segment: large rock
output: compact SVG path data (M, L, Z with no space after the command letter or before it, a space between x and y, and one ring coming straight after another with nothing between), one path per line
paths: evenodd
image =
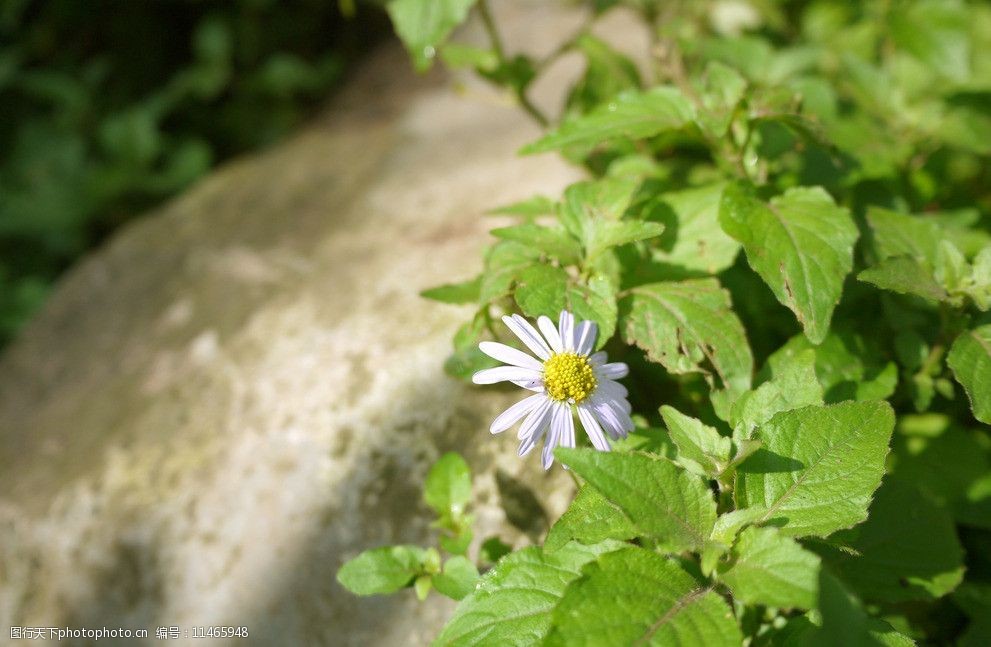
M415 79L399 46L391 46L362 70L330 111L285 145L223 168L171 204L131 225L65 277L47 307L0 361L0 625L147 628L162 626L248 625L253 645L413 645L428 642L452 606L437 599L420 606L411 595L357 600L342 590L333 577L342 560L381 543L429 541L431 533L419 490L427 466L446 449L460 450L479 475L476 506L481 532L521 543L528 540L506 522L494 476L499 469L531 487L548 510L559 511L571 495L559 468L546 476L532 459L516 459L513 434L490 437L487 422L517 394L466 387L441 373L451 334L467 311L421 300L418 290L477 273L491 220L480 216L486 209L537 193L555 194L578 174L552 156L519 159L514 151L539 133L520 110L479 84L457 94L440 74ZM500 2L498 8L512 45L547 51L575 28L581 16L552 9L545 2ZM562 95L562 81L576 70L567 65L543 87L543 102Z

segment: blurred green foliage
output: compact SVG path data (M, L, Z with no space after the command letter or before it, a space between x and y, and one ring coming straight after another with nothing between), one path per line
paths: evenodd
M389 30L383 12L367 5L345 20L337 3L323 0L227 0L146 2L125 0L0 0L0 346L7 342L45 298L54 279L79 256L127 220L179 192L225 158L275 142L308 115L340 81L348 63Z

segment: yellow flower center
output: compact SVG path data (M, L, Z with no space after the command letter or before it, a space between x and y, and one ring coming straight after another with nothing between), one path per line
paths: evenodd
M586 356L571 352L553 354L544 364L544 383L547 393L552 399L560 401L571 401L579 403L591 395L597 386L597 382L592 368Z

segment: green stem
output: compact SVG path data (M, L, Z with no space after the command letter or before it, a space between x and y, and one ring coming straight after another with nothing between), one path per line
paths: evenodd
M548 118L529 100L524 91L520 90L515 93L521 106L541 127L546 128L550 125Z
M496 55L501 66L507 66L509 62L506 55L504 46L494 20L487 0L480 0L477 6L493 50ZM550 123L548 119L529 99L524 88L514 86L513 91L520 105L541 127L546 128Z
M492 336L493 339L499 339L500 337L496 331L493 325L493 319L491 313L490 306L486 305L484 309L485 327Z
M719 490L718 497L717 508L720 513L731 511L735 508L732 487L728 487L723 482L718 481Z
M738 150L738 162L739 168L745 179L752 179L746 165L746 160L747 150L750 145L754 128L748 117L745 122L746 133L743 141ZM728 132L732 141L733 136L732 131L732 125Z
M917 374L931 376L931 373L943 356L945 348L941 342L935 344L931 349L927 357Z
M489 37L492 47L501 63L505 61L505 51L503 46L501 37L496 26L488 4L487 0L481 0L478 4L478 8L486 31Z
M576 31L549 54L537 61L534 66L534 70L539 74L562 56L572 50L579 38L588 32L595 18L590 18Z

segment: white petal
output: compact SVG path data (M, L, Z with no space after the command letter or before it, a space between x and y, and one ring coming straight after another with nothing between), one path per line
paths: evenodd
M553 401L549 398L545 397L544 401L540 402L537 407L532 410L520 427L518 434L518 439L522 440L525 444L530 441L534 444L539 439L550 420Z
M605 364L596 368L596 375L611 379L619 379L627 376L629 372L629 369L627 364L619 362Z
M598 383L596 388L596 392L601 392L602 395L616 400L625 399L628 395L628 391L624 385L607 378L598 379L597 376Z
M601 451L610 451L611 447L599 423L595 418L590 409L586 404L582 404L577 407L579 418L585 431L595 448Z
M537 321L538 327L543 334L551 348L555 353L559 353L563 352L563 348L559 333L550 319L545 316L540 316Z
M564 406L564 424L563 433L560 439L560 445L565 447L574 448L576 447L575 427L573 414L571 405Z
M539 379L515 380L510 380L515 384L525 389L539 393L543 393L545 390L542 379L538 378Z
M589 357L589 362L592 366L597 368L605 363L608 358L606 351L600 351L595 353Z
M503 366L482 370L473 374L472 381L476 384L492 384L504 381L528 381L540 378L541 373L533 370L512 366Z
M597 398L590 401L590 407L596 417L605 431L615 440L625 437L623 426L613 409L603 400Z
M538 431L538 432L527 438L522 439L518 451L518 455L523 458L531 452L543 436L549 425L549 417Z
M632 411L632 407L630 403L624 398L620 398L615 400L616 404L620 406L623 411L629 416ZM632 419L631 424L630 430L632 431Z
M538 371L543 371L543 364L529 355L509 346L497 342L487 341L479 342L479 349L488 356L505 363L519 367L532 369Z
M490 425L490 432L494 434L499 433L509 428L526 415L543 401L548 398L543 394L536 394L528 397L510 407L498 416Z
M563 349L572 353L575 349L574 324L574 316L566 310L562 310L559 317L559 325L558 330L561 340Z
M583 321L578 327L576 334L576 352L582 355L588 355L592 350L594 346L597 333L597 326L594 322L588 321Z
M550 348L534 327L522 317L514 313L513 317L504 316L503 321L508 328L538 357L545 360L551 356L551 352Z
M623 437L626 437L627 433L634 429L634 424L629 414L619 402L612 400L607 400L606 403L613 411L622 426L623 432Z
M555 403L553 410L553 415L550 425L549 432L545 440L542 452L542 464L544 469L548 470L554 461L553 450L559 444L562 437L565 432L565 425L563 411L570 417L570 412L567 411L567 406L562 403Z

